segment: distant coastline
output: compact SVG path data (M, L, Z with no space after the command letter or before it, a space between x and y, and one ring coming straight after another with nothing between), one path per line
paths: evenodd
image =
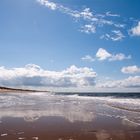
M4 87L0 86L0 93L3 92L50 92L48 91L36 90L28 89L16 88Z

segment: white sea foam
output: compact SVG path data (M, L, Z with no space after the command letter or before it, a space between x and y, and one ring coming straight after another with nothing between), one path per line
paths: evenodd
M2 135L1 133L1 137L7 136L8 134L7 133L3 133Z
M26 137L20 137L17 139L22 140L26 139L24 138Z
M37 137L32 137L33 140L39 140L39 138Z

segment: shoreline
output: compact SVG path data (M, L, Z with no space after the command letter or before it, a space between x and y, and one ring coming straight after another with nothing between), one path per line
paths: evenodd
M46 91L38 90L26 89L14 88L4 87L0 87L0 93L5 92L49 92L51 91Z

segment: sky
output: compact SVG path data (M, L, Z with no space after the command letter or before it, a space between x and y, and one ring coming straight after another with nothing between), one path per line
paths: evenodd
M0 77L0 85L2 86L47 89L55 91L85 91L98 92L96 91L126 92L131 91L136 92L140 92L140 55L139 57L140 49L140 6L138 0L133 1L131 0L85 0L87 1L81 0L29 0L1 0L0 3Z

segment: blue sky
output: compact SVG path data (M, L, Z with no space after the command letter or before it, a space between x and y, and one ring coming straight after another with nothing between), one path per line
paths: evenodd
M73 90L78 89L79 91L83 90L90 91L139 91L140 87L140 63L139 59L140 45L140 19L139 10L140 8L138 0L133 1L131 0L111 0L107 1L103 0L89 0L85 1L77 0L78 1L72 0L67 1L63 0L15 0L10 1L8 0L0 0L0 19L1 17L0 27L0 84L4 86L27 86L55 89L66 89Z

